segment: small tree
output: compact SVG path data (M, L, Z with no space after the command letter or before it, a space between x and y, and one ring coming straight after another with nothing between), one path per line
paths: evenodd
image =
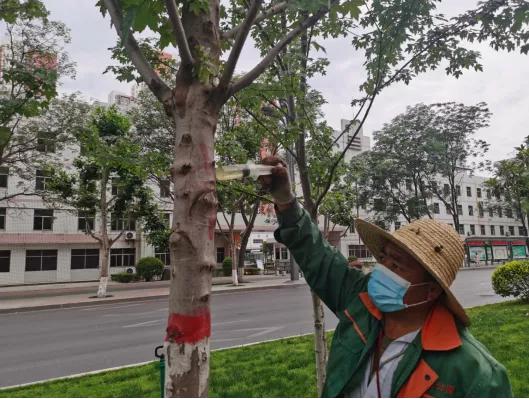
M135 229L135 223L148 216L149 226L155 225L152 219L156 219L156 208L152 203L152 194L145 184L150 172L159 167L160 162L158 154L142 154L141 149L138 145L132 144L129 135L130 123L128 119L114 108L105 109L97 107L88 126L78 137L82 154L74 160L75 172L70 172L64 169L52 169L52 179L47 197L48 201L69 205L76 211L85 216L86 220L85 226L87 234L91 235L100 245L101 260L100 265L100 282L97 297L105 297L109 271L109 261L110 249L126 230ZM116 234L109 233L109 225ZM97 214L98 220L95 225L94 220Z

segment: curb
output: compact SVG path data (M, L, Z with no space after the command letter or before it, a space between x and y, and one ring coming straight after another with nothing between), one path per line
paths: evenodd
M43 305L15 308L0 309L0 314L13 314L20 313L43 310L59 309L63 309L81 307L100 304L145 301L167 298L170 294L164 294L162 295L155 295L144 297L137 297L93 300L74 303L68 303ZM217 295L238 292L244 292L269 289L280 289L307 285L305 283L301 284L301 283L292 284L287 282L284 282L280 285L261 286L238 288L232 288L216 291L212 290L211 295Z
M91 371L60 377L26 383L3 387L0 387L0 392L6 390L19 388L56 381L67 380L80 377L98 374L100 373L124 369L146 365L158 361L154 358L153 360L109 368ZM247 347L270 342L303 337L315 334L312 332L310 333L302 334L283 337L261 341L221 348L211 350L211 352L215 352L227 350ZM329 330L325 332L334 331L334 328Z

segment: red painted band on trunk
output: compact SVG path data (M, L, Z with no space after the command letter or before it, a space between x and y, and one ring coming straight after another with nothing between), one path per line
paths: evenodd
M165 341L170 341L176 343L186 343L193 344L211 335L211 321L209 309L205 309L194 315L170 314L168 320Z

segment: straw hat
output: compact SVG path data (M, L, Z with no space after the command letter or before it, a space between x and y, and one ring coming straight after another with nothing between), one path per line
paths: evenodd
M380 259L380 254L387 242L391 242L403 249L412 256L430 273L443 289L445 293L444 300L445 304L464 325L469 325L469 320L464 309L455 297L449 288L464 260L465 253L463 243L456 231L450 226L431 219L416 220L391 234L375 225L357 218L356 223L359 236L376 259Z

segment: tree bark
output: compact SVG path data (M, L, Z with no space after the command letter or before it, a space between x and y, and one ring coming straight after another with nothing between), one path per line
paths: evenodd
M214 243L217 203L215 187L214 156L214 136L220 106L211 101L208 88L197 82L187 85L183 81L175 87L182 88L183 93L175 93L175 101L172 113L175 123L175 158L171 171L175 192L172 229L170 239L171 271L172 275L169 302L169 314L165 344L167 366L166 372L165 395L169 397L206 397L208 392L211 323L210 312L210 298L212 278L212 272L215 266Z
M108 221L107 202L107 188L109 177L109 173L107 170L103 170L100 182L100 207L101 219L99 231L99 237L101 257L101 262L99 284L97 294L97 298L103 298L107 296L107 287L109 271L109 263L110 241L108 235L108 229L107 225Z

